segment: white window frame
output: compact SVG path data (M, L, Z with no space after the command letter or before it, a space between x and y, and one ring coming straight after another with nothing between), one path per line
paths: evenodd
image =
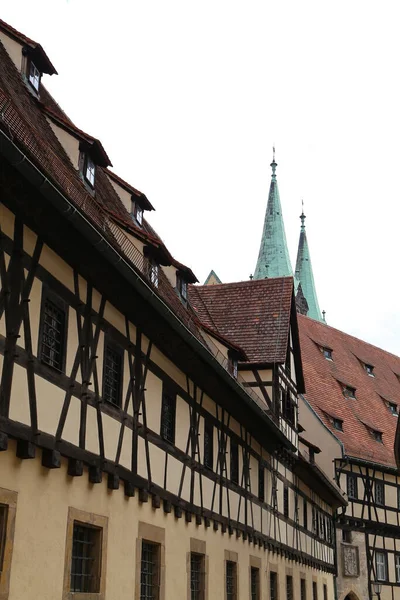
M32 86L36 92L39 92L40 83L41 75L40 71L37 68L35 64L31 61L30 60L28 78L29 82Z
M159 283L159 265L151 260L149 267L149 277L152 284L156 287L158 287Z
M95 181L96 167L95 163L94 162L89 155L86 155L84 171L84 176L86 181L88 182L90 186L94 188Z
M380 551L376 551L375 556L376 578L379 581L387 581L387 564L386 555L385 553Z

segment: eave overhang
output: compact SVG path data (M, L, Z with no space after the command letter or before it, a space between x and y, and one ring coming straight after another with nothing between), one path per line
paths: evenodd
M299 454L296 458L293 471L296 474L315 492L326 502L335 509L339 507L345 507L347 502L341 491L324 473L315 463L311 463L307 460L299 453Z

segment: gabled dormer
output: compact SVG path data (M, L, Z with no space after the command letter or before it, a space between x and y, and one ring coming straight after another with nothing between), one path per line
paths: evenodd
M40 85L43 74L55 75L57 72L41 45L20 33L3 21L0 20L0 39L10 57L27 85L29 90L38 98L40 94Z
M131 215L134 224L142 229L143 223L144 211L149 211L154 210L154 208L145 195L111 171L107 170L107 174L109 178L110 182L120 198L126 209Z

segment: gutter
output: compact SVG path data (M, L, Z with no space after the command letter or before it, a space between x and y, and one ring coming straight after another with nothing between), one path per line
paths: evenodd
M136 272L124 257L111 245L85 216L78 207L74 206L62 192L57 188L4 132L0 128L0 152L20 174L42 193L58 212L74 224L75 228L101 252L103 256L141 295L159 313L165 318L168 323L201 358L204 362L214 369L223 380L268 427L273 430L280 443L290 450L296 450L295 446L288 440L272 420L258 405L254 403L245 391L177 317L170 308Z

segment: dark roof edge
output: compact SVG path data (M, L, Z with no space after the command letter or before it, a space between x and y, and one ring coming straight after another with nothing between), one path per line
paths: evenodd
M93 242L98 249L102 251L102 257L118 270L123 277L128 280L159 314L163 316L171 327L182 336L185 341L221 378L241 399L252 411L255 417L260 418L272 431L279 442L291 451L296 449L265 411L257 405L235 379L218 361L210 352L187 328L171 309L152 289L119 252L109 243L89 220L41 171L7 135L4 131L0 130L0 155L4 156L16 170L22 174L34 187L39 188L41 192L65 218L71 221L81 234Z
M313 489L318 488L316 491L322 498L324 500L334 508L341 506L345 506L348 504L343 492L333 483L316 463L311 463L299 454L295 463L294 470L296 473L296 470L302 472L302 478L306 475L310 478L307 482ZM314 482L317 485L313 485Z

